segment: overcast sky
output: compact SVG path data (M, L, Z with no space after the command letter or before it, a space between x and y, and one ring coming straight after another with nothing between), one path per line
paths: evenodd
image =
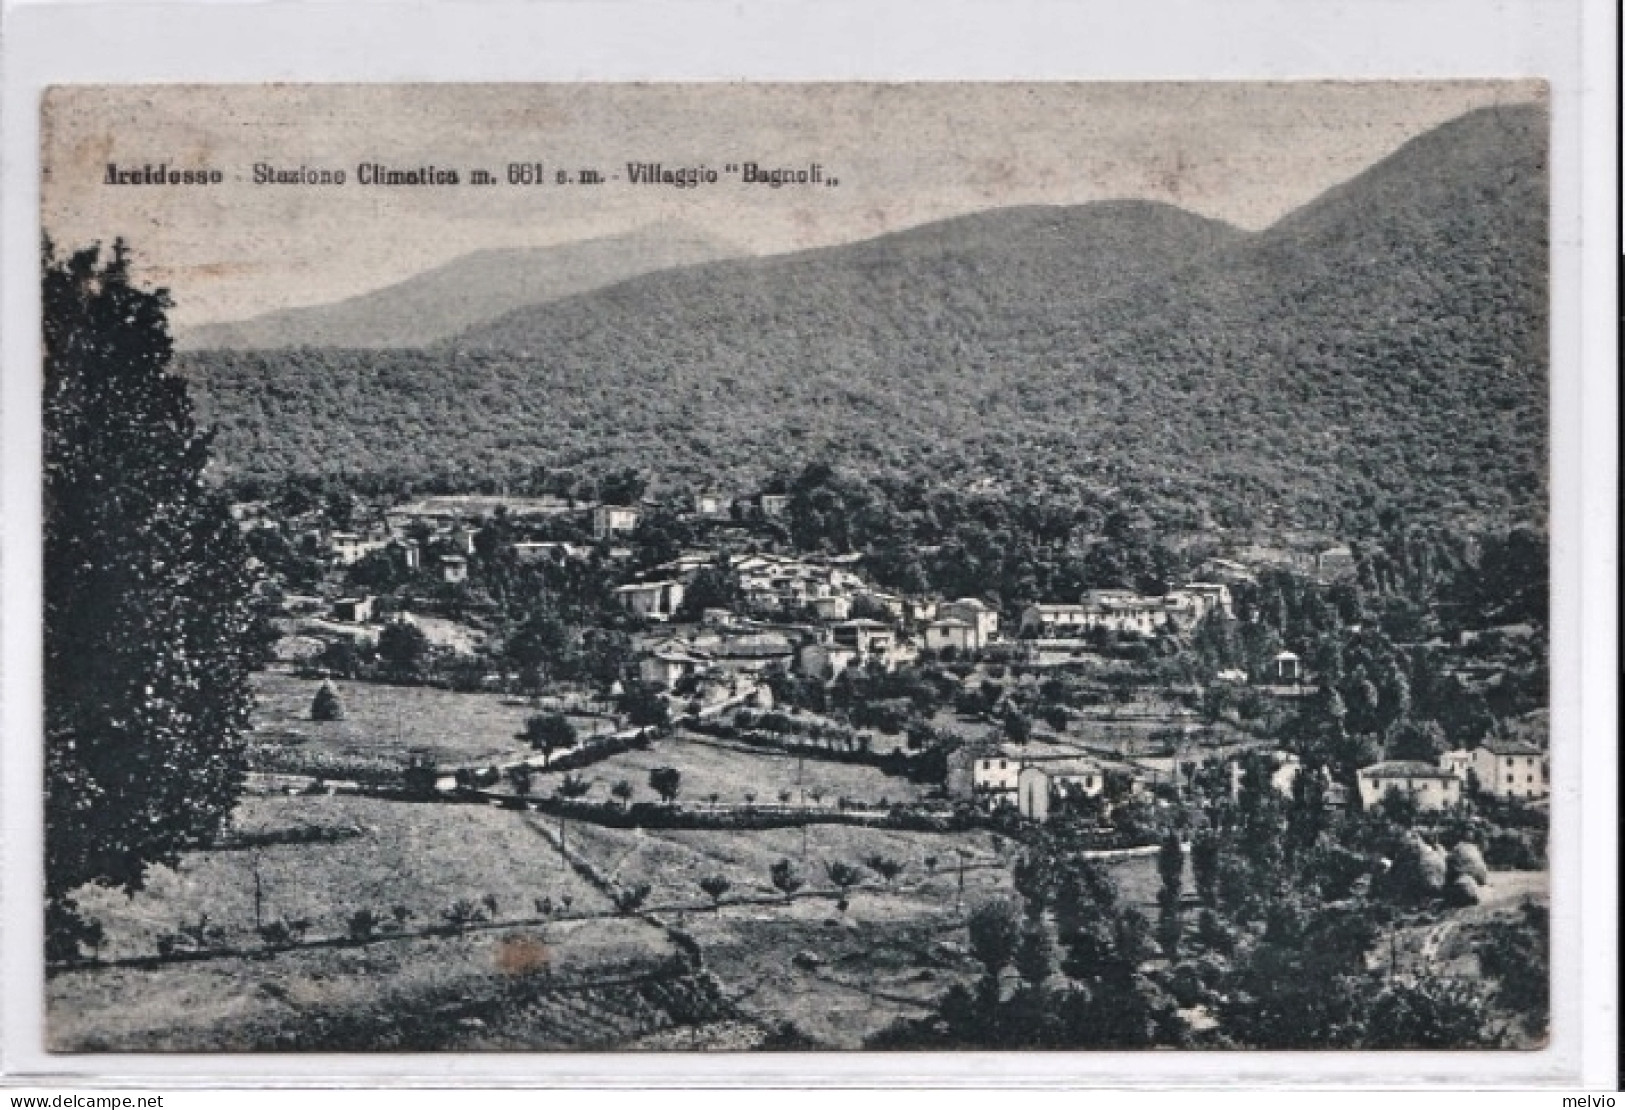
M663 86L165 86L58 89L46 100L43 141L44 228L64 247L124 235L134 246L145 277L172 290L180 326L335 300L394 282L474 249L557 244L671 221L732 243L743 253L772 253L863 238L944 217L1011 204L1071 204L1126 197L1163 201L1249 229L1260 229L1388 154L1408 139L1476 107L1539 99L1539 85L1503 83ZM505 179L507 162L536 162L547 169L592 167L622 179L599 187L365 187L355 181L359 162L397 167L486 168ZM736 182L687 190L626 185L626 162L719 168L732 161L800 167L817 161L840 185L775 190ZM225 182L215 186L108 186L106 163L221 169ZM345 170L343 187L254 185L254 163Z

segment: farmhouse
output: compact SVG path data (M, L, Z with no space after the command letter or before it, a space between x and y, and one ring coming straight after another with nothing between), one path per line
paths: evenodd
M629 533L635 530L640 518L639 510L633 507L609 505L599 505L592 510L592 526L593 534L596 539L605 539L616 535Z
M684 595L684 587L680 582L671 580L643 583L634 583L617 587L614 592L619 603L634 614L653 620L669 620L681 606Z
M1545 751L1525 741L1491 737L1471 753L1471 765L1481 791L1499 798L1535 799L1549 796L1548 766Z
M813 598L809 604L819 619L829 621L841 621L849 618L851 609L851 599L841 595L830 596Z
M1033 605L1023 612L1021 626L1022 635L1048 638L1074 638L1096 629L1150 635L1167 625L1188 629L1210 612L1217 612L1228 619L1233 615L1232 600L1228 586L1221 583L1195 582L1177 588L1162 596L1149 596L1122 589L1101 589L1087 591L1079 603Z
M1105 784L1105 771L1099 764L1087 759L1064 759L1029 763L1020 770L1017 782L1017 806L1022 816L1041 823L1047 820L1052 805L1063 797L1094 797L1102 794Z
M1272 658L1266 669L1265 683L1276 685L1297 685L1302 679L1301 659L1294 652L1282 651Z
M714 492L702 492L695 497L695 511L697 515L708 518L720 518L729 516L731 502L724 495Z
M700 551L696 552L686 552L673 559L654 568L654 572L669 578L675 578L687 584L703 569L714 564L717 558L714 552Z
M1233 619L1233 599L1228 586L1222 583L1208 582L1191 582L1176 588L1168 596L1172 603L1182 610L1195 615L1191 623L1206 617L1209 613L1217 612L1226 620Z
M859 657L883 656L895 646L895 633L887 624L868 618L856 618L836 623L830 627L834 644L855 650Z
M710 668L712 661L709 655L679 640L670 640L658 645L639 662L639 676L645 682L661 689L670 689L685 677L702 672Z
M368 554L383 549L388 543L387 538L364 536L354 532L336 531L330 534L329 545L333 556L338 563L345 566L353 565Z
M797 653L797 670L806 675L828 681L859 660L857 650L830 643L813 643L802 646Z
M997 610L977 598L962 598L935 606L935 617L941 620L960 620L972 626L973 647L978 649L986 645L997 634L999 619Z
M973 794L988 804L1015 804L1022 761L1003 751L978 755L972 764L971 782Z
M334 619L351 623L366 623L372 619L374 602L372 598L364 596L353 598L343 598L334 602L332 611Z
M852 591L863 584L858 576L843 568L767 554L753 554L740 559L733 567L738 576L743 605L747 610L765 614L779 614L799 611L812 606L823 619L844 619L849 614Z
M1357 773L1358 785L1362 804L1366 809L1375 806L1388 794L1396 791L1410 795L1422 810L1437 810L1461 802L1463 782L1459 776L1445 769L1421 761L1388 761L1362 768Z
M975 625L961 619L950 618L932 621L924 628L924 643L926 648L936 651L952 648L958 651L970 651L978 649L982 644Z
M782 633L764 632L729 635L710 634L692 641L693 647L708 656L717 668L732 674L755 674L777 666L788 666L796 656L795 645Z
M440 560L440 568L443 581L450 583L460 583L466 581L468 576L468 568L467 559L460 555L447 555Z

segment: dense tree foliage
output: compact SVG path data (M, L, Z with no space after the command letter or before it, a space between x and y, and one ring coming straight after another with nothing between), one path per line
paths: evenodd
M94 247L61 258L46 244L44 262L46 874L55 927L72 924L65 898L82 883L99 881L134 890L150 864L170 862L220 829L236 800L245 767L241 736L248 725L253 612L246 551L223 499L205 482L210 438L197 428L184 381L169 372L168 295L134 286L129 251L119 242L108 256ZM72 946L57 927L52 938Z

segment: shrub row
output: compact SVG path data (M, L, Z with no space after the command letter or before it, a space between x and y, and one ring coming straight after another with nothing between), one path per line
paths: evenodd
M654 729L646 728L630 736L616 734L604 739L585 743L552 758L547 765L548 772L564 772L577 770L625 752L647 749L653 740Z
M625 806L610 802L592 802L554 798L523 798L475 791L462 795L470 800L497 801L513 808L532 808L542 812L616 828L732 830L755 830L817 824L869 825L915 831L951 832L984 825L985 817L969 807L933 810L898 804L883 809L850 802L848 808L805 810L769 805L711 809L699 809L644 801Z
M333 843L360 837L364 834L357 826L328 826L310 825L255 831L237 831L229 833L216 840L212 846L216 850L242 850L266 846L320 843Z

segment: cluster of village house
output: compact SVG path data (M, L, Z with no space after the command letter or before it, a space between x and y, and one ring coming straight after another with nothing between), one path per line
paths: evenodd
M738 584L738 601L728 608L703 609L697 627L647 642L638 662L640 679L666 692L690 682L720 701L740 692L741 681L775 667L830 681L848 667L876 663L889 668L917 659L920 650L977 652L1001 641L1000 614L979 598L941 600L903 596L876 588L857 573L861 555L797 556L751 552L727 564ZM326 533L333 562L346 567L377 550L395 552L409 570L420 567L425 526L443 581L465 581L477 529L472 522L501 504L517 523L571 513L589 513L594 540L612 541L637 529L641 509L616 505L581 506L561 500L466 497L430 497L388 510L379 524L365 531ZM1251 577L1246 565L1215 558L1208 563L1218 581L1187 583L1157 597L1119 589L1090 590L1076 602L1034 604L1022 611L1017 638L1038 644L1073 644L1097 630L1150 634L1167 625L1187 630L1211 612L1232 618L1231 582ZM1462 800L1471 771L1482 791L1500 798L1540 800L1549 795L1546 752L1524 741L1490 738L1474 750L1447 752L1437 765L1416 761L1383 761L1357 772L1361 802L1369 807L1393 790L1408 794L1424 809L1438 809ZM973 751L949 782L988 806L1009 805L1041 821L1059 798L1103 793L1110 762L1071 751L1007 745ZM697 575L718 562L719 550L691 551L615 589L617 601L629 611L655 624L673 621ZM740 503L710 494L695 498L695 517L719 521L780 516L788 499L765 493ZM519 540L511 545L519 562L587 558L591 548L566 542ZM1284 650L1270 662L1259 683L1285 694L1304 691L1300 657ZM351 596L334 602L334 618L361 624L372 619L371 598ZM1169 772L1130 762L1116 766L1135 790ZM1299 763L1289 753L1276 753L1275 786L1288 794ZM1314 570L1342 572L1342 555L1336 552L1317 557ZM1341 787L1330 783L1329 803L1347 804ZM1248 676L1235 672L1218 677L1241 682Z
M670 637L653 646L643 666L643 679L664 688L714 668L730 672L781 663L807 675L828 680L850 666L877 663L888 668L916 659L921 651L972 653L1001 642L1000 615L995 608L977 597L945 600L901 596L872 586L855 571L860 556L802 557L750 553L729 564L740 588L738 601L732 608L703 610L698 632ZM1198 582L1152 598L1120 590L1090 591L1078 605L1032 607L1027 614L1065 610L1065 620L1040 627L1024 618L1019 636L1023 641L1071 641L1093 629L1150 633L1168 623L1187 629L1214 609L1230 616L1229 587ZM651 579L619 586L617 595L628 609L652 621L670 621L682 606L688 583L715 560L714 552L685 556L656 569Z
M728 566L738 585L738 600L729 607L703 610L697 630L649 644L640 665L643 679L667 690L694 675L756 672L778 664L828 680L849 666L877 662L889 667L914 659L920 651L973 653L1000 641L999 612L979 598L943 600L902 596L867 583L858 572L859 554L808 558L753 552L733 559ZM324 540L335 564L349 567L374 552L392 552L409 571L423 567L425 542L434 549L437 573L447 583L465 582L478 528L472 522L500 505L517 524L572 513L590 514L593 539L610 542L635 530L642 514L638 507L613 505L580 506L562 500L463 496L427 498L386 510L381 521L366 530L328 532ZM1076 604L1031 605L1022 615L1018 637L1039 642L1069 642L1097 629L1148 634L1167 624L1188 628L1214 609L1230 616L1230 589L1222 583L1191 583L1154 598L1123 590L1092 590ZM685 554L615 588L616 600L630 612L656 625L675 619L696 576L718 560L720 547ZM741 503L711 494L696 498L694 516L719 522L782 516L788 498L763 493ZM519 563L584 559L592 550L584 544L519 539L510 546ZM334 618L362 624L372 619L372 599L359 595L334 602Z
M959 776L950 776L950 786L990 807L1013 806L1026 818L1042 822L1061 799L1098 797L1105 792L1108 771L1120 772L1132 795L1166 777L1172 782L1180 772L1176 767L1161 768L1130 760L1110 760L1042 746L1008 745L972 752ZM1436 811L1461 802L1466 796L1469 772L1476 777L1480 792L1499 799L1538 802L1550 797L1546 751L1525 741L1491 737L1474 749L1446 752L1437 765L1421 761L1383 761L1357 771L1360 802L1365 809L1377 805L1392 791L1410 796L1422 811ZM1302 763L1295 754L1279 751L1270 754L1276 768L1270 782L1281 795L1290 797ZM1348 806L1347 791L1327 778L1326 804L1337 809ZM1229 762L1232 795L1239 792L1243 769L1239 759Z

